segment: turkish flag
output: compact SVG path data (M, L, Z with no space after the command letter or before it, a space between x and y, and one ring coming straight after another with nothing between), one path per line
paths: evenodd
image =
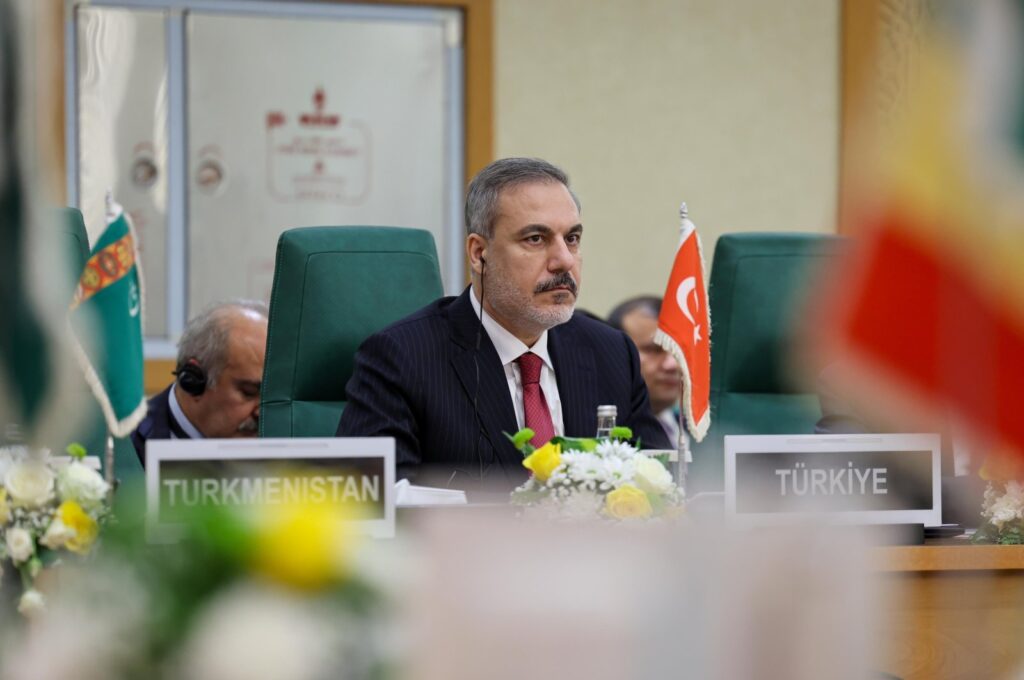
M700 242L694 224L686 218L685 209L682 213L681 239L663 299L658 322L656 341L676 358L681 367L682 391L681 408L688 430L696 441L702 441L710 424L709 398L710 390L710 326L704 270Z

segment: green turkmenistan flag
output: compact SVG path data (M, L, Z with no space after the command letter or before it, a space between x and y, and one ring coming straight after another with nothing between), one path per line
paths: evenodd
M76 352L89 384L101 407L111 436L126 437L145 416L146 408L143 386L142 290L134 234L122 208L107 197L107 227L95 244L80 279L70 311L70 320L79 342Z

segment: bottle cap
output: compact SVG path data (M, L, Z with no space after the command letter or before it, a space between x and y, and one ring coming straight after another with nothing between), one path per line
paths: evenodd
M597 417L610 416L615 417L617 414L617 409L616 405L599 405L597 408Z

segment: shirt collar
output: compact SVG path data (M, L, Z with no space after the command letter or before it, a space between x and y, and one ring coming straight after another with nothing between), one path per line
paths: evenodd
M548 350L548 330L544 331L532 347L528 347L514 335L502 326L484 311L483 316L483 326L496 350L503 366L510 364L523 354L527 352L532 352L541 358L543 362L550 370L554 370ZM481 307L475 292L475 288L471 287L469 295L476 317L481 318Z
M177 422L185 433L192 439L200 439L204 438L197 428L193 425L185 415L176 397L176 384L171 386L169 394L169 405L172 416Z

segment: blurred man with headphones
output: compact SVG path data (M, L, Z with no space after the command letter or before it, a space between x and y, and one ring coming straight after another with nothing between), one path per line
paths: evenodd
M141 460L145 464L145 442L150 439L163 439L253 437L258 434L259 402L267 334L267 308L262 302L241 300L214 305L190 321L179 341L175 382L162 392L149 400L147 415L130 437Z

